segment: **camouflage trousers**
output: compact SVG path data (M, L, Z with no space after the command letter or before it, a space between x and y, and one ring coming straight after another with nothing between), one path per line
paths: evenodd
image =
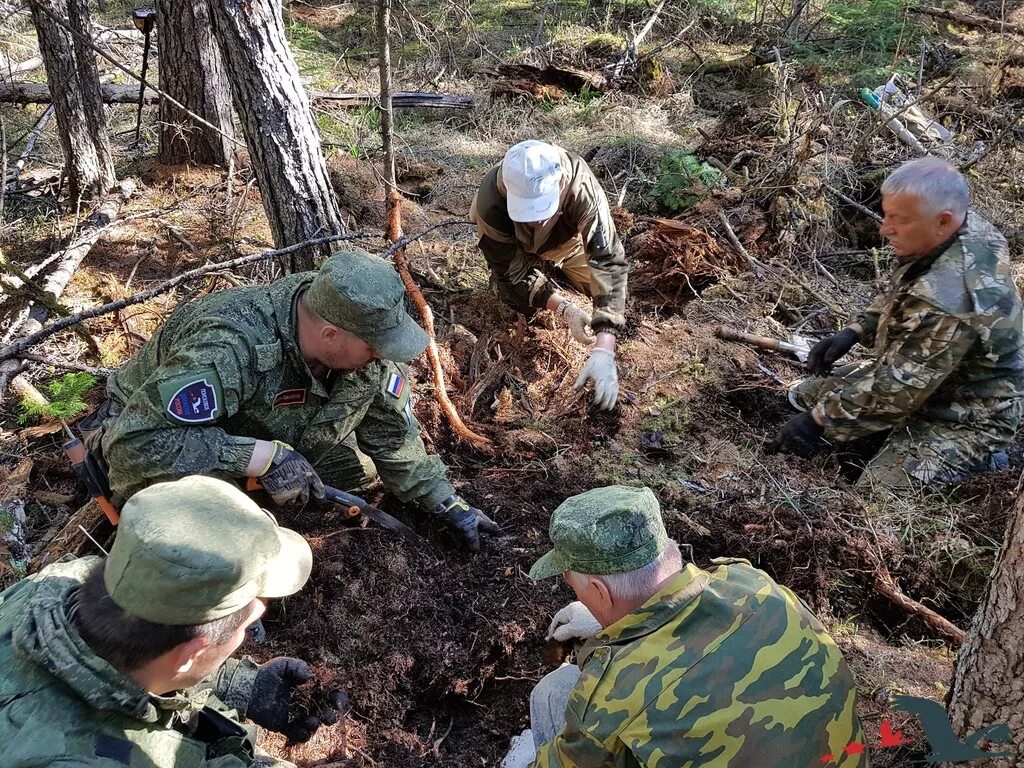
M880 433L891 430L881 448L867 464L857 483L859 487L873 488L879 486L894 490L908 489L921 484L937 484L959 482L972 474L1005 467L1008 461L1002 451L1011 443L1024 411L1024 406L1017 401L997 418L987 419L981 423L971 424L929 419L925 416L910 418L907 423L893 429L887 424L879 428ZM812 377L797 383L790 391L796 404L809 412L827 395L844 388L856 381L871 364L866 362L840 366L828 377Z
M566 727L566 711L571 693L581 674L579 667L572 664L565 664L540 680L531 692L530 701L530 725L536 747L539 749L541 745L550 741Z

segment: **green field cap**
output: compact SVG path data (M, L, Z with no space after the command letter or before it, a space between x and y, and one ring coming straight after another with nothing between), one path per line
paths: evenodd
M657 499L651 489L620 486L609 486L591 490L565 500L552 514L548 531L554 548L533 565L529 573L530 579L539 580L558 575L570 570L587 575L609 575L636 570L654 561L666 548L668 540Z
M428 343L428 335L405 310L405 287L394 267L383 259L354 248L336 253L325 261L308 289L307 298L310 307L323 319L358 336L383 358L398 362L409 362L422 354Z
M250 604L255 597L274 598L293 594L305 584L311 571L312 555L308 543L297 533L281 526L235 485L206 476L190 476L171 482L158 483L136 493L124 504L116 537L104 567L104 583L114 603L130 615L164 625L198 625L226 616Z

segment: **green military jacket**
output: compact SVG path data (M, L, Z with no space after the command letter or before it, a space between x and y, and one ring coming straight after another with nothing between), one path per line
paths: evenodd
M430 508L455 493L440 458L426 454L412 410L406 369L388 361L374 361L354 372L334 371L325 383L314 377L300 354L296 337L297 300L316 275L311 272L288 276L268 285L220 291L180 307L130 361L108 380L108 394L123 407L119 415L106 421L102 444L114 493L120 502L150 484L192 474L237 478L243 476L257 439L285 441L316 465L342 446L353 445L371 458L386 486L404 502L419 500Z
M893 275L890 289L877 297L857 319L864 329L860 343L873 348L874 360L870 368L844 388L827 395L816 408L828 439L844 441L900 425L913 414L925 420L967 425L983 431L987 424L1001 425L1012 412L1013 430L1019 420L1016 414L1024 394L1024 311L1013 278L1006 239L988 222L971 211L964 226L950 242L919 260L900 266Z
M257 754L254 736L219 698L247 701L253 675L248 675L244 692L238 682L245 674L221 674L210 688L199 687L170 696L154 697L91 651L74 627L75 594L92 569L102 564L101 558L89 557L53 565L0 593L0 765L4 768L43 768L61 766L97 768L242 768L256 766L294 767L291 763ZM207 743L196 737L200 721L217 724L220 737Z
M515 310L528 314L537 309L543 309L555 289L549 280L525 257L563 248L575 240L585 250L591 274L591 289L594 306L592 326L595 332L614 332L623 327L627 287L628 266L624 249L611 216L608 200L599 182L584 160L577 155L560 150L563 173L559 209L546 226L540 230L512 221L508 214L504 183L501 178L501 163L488 170L474 199L470 218L478 226L479 246L496 278L500 296Z
M856 685L839 650L817 620L794 594L745 561L716 561L723 564L709 573L689 564L644 605L595 636L580 653L581 676L569 698L566 729L539 749L535 767L590 768L748 768L764 766L795 768L860 768L867 765L863 732L855 711Z

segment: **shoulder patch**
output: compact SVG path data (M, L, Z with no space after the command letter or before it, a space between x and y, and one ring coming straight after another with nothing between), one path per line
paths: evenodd
M187 374L161 383L158 387L164 409L164 414L172 423L188 425L208 423L215 421L221 412L223 405L223 392L220 380L215 370L211 368L191 374Z
M98 757L106 758L127 765L131 765L131 753L133 745L132 742L108 735L101 734L96 736L94 753Z
M401 398L406 386L405 379L397 373L390 374L385 392L395 398Z

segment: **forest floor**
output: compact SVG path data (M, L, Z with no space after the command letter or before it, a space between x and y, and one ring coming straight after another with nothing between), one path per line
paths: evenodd
M897 497L854 488L856 457L793 458L768 454L765 447L790 413L785 386L802 375L798 361L717 338L719 325L786 339L796 332L814 341L835 330L882 285L889 262L873 221L828 190L830 186L875 212L883 172L914 156L856 100L859 87L883 85L894 69L915 80L924 39L923 93L950 79L926 106L955 134L949 153L960 165L987 151L970 173L977 206L1004 230L1016 255L1024 244L1019 132L997 145L991 142L1023 107L1022 69L1007 64L1024 42L908 15L900 2L885 0L897 17L808 17L822 43L788 47L782 61L716 75L693 73L694 60L723 61L762 47L771 26L742 3L673 11L640 50L652 52L618 89L535 95L485 72L502 63L554 63L595 72L618 57L622 41L576 6L553 6L539 47L531 46L541 11L535 7L477 5L473 19L434 18L456 7L403 9L395 87L472 94L476 107L464 113L401 112L397 121L405 232L466 215L479 180L512 143L528 138L548 139L584 155L606 186L632 267L626 331L619 341L620 405L610 414L593 410L589 395L570 388L587 352L544 313L526 326L489 291L487 273L468 226L434 233L408 248L411 269L434 312L451 397L468 423L494 441L493 453L481 452L455 438L434 399L429 371L415 365L416 409L430 449L442 455L460 492L499 522L505 531L474 556L462 551L438 525L377 490L374 500L427 537L418 547L377 528L345 526L337 510L317 507L285 521L307 536L316 553L313 576L305 591L270 608L266 643L245 650L260 659L286 653L310 660L322 685L341 684L353 698L351 716L302 747L288 747L268 736L271 747L303 765L497 766L511 736L527 726L530 687L551 668L542 651L550 615L573 597L560 582L533 584L525 573L546 547L549 514L568 495L613 482L653 487L661 502L668 530L699 566L723 556L746 558L807 600L840 643L861 687L860 708L872 745L883 717L908 727L914 745L872 754L873 765L900 765L926 750L913 723L888 711L888 698L899 692L942 700L952 677L952 651L930 627L895 607L873 589L875 574L887 568L904 592L965 629L977 604L1019 487L1024 447L1014 446L1011 469L953 487ZM119 177L136 177L140 189L91 251L62 300L71 311L130 294L193 267L273 247L258 193L244 160L229 170L160 166L119 136ZM28 548L38 554L85 499L51 429L19 423L19 405L8 398L0 408L0 501L25 500ZM367 6L313 2L291 4L285 18L293 48L309 87L374 92ZM375 112L317 107L316 116L343 217L353 231L383 232L385 213ZM129 358L176 305L207 292L272 278L269 266L207 278L88 324L95 350L75 334L57 336L35 351L55 361L112 367ZM74 211L58 210L44 190L8 198L0 246L22 269L41 260L74 228ZM61 164L53 130L43 135L28 177L42 179ZM33 124L41 110L3 106L8 142ZM686 157L728 168L706 184L680 168ZM627 4L614 8L618 29L644 20L650 7ZM35 362L28 377L42 387L64 374L59 367ZM730 241L721 214L762 269L759 277ZM115 133L134 128L134 108L112 109ZM18 568L0 557L0 587L19 578ZM1000 3L976 2L956 9L998 15ZM1020 3L1006 3L1007 21L1024 22ZM24 41L7 57L20 60L32 51ZM114 2L103 23L121 26ZM104 397L98 385L85 398L93 406ZM143 119L151 132L156 108L146 108ZM672 40L692 20L686 44ZM359 243L381 251L381 237Z

